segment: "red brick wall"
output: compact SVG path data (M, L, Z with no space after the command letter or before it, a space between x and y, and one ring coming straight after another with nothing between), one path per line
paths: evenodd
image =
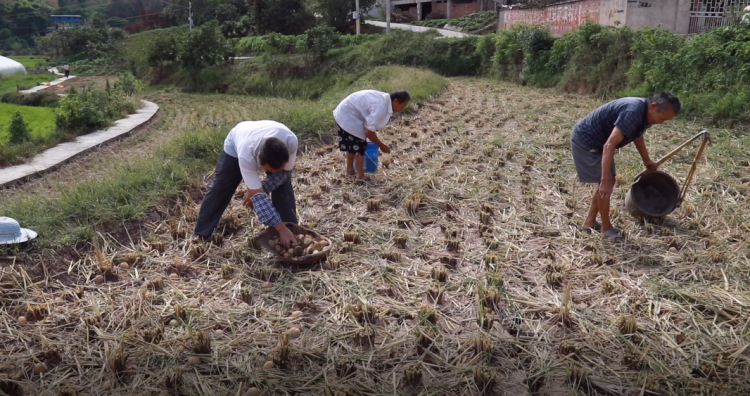
M409 9L409 13L414 21L420 20L418 18L418 8L416 7L412 7L410 8Z
M559 36L566 32L570 31L582 24L587 20L597 23L599 20L599 16L602 0L583 0L573 3L569 3L549 6L541 9L517 9L501 10L499 14L498 23L498 29L507 29L517 22L536 23L549 24L553 35Z

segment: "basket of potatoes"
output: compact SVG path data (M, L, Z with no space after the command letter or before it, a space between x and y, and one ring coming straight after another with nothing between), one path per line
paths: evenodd
M332 241L318 233L299 225L291 223L284 223L295 236L295 242L290 248L286 249L280 243L278 232L273 228L268 228L260 233L256 239L267 249L276 255L282 260L289 263L298 264L310 264L326 259L333 246Z

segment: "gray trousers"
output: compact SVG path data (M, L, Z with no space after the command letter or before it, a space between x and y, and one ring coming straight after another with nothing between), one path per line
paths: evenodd
M212 235L224 212L230 203L242 179L238 159L222 151L216 166L214 179L202 202L195 230L196 235L207 237ZM287 181L271 193L272 204L279 214L283 222L289 222L297 224L296 209L296 201L290 177Z

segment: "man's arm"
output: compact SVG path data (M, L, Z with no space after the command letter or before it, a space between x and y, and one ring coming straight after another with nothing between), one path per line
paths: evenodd
M372 131L367 128L365 128L365 134L368 139L379 146L381 150L385 153L390 153L390 148L386 145L380 141L376 133Z
M634 141L634 143L643 161L644 166L651 171L655 171L659 166L655 162L651 160L646 146L645 141L643 135Z
M614 185L614 180L611 175L611 170L614 159L614 154L618 144L624 139L624 135L619 127L615 127L612 133L605 144L603 149L602 162L602 171L601 180L599 188L600 196L605 199L608 199L611 195Z
M262 183L263 189L267 195L275 190L285 182L291 177L291 171L284 170L274 173L272 173L265 178Z
M282 221L280 216L269 200L267 194L261 189L255 189L246 191L243 203L246 207L252 205L261 223L269 227L273 227L278 231L282 245L288 248L290 246L290 242L294 243L294 236Z

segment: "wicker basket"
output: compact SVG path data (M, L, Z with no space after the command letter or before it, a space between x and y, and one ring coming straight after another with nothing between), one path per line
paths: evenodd
M302 234L311 236L314 239L322 239L328 242L328 246L316 254L309 254L294 258L286 258L269 245L269 241L279 235L277 229L270 227L267 228L256 236L256 240L269 251L283 261L291 264L302 265L310 265L325 260L330 252L332 251L333 241L320 234L315 231L311 230L299 225L287 222L285 224L294 235Z

